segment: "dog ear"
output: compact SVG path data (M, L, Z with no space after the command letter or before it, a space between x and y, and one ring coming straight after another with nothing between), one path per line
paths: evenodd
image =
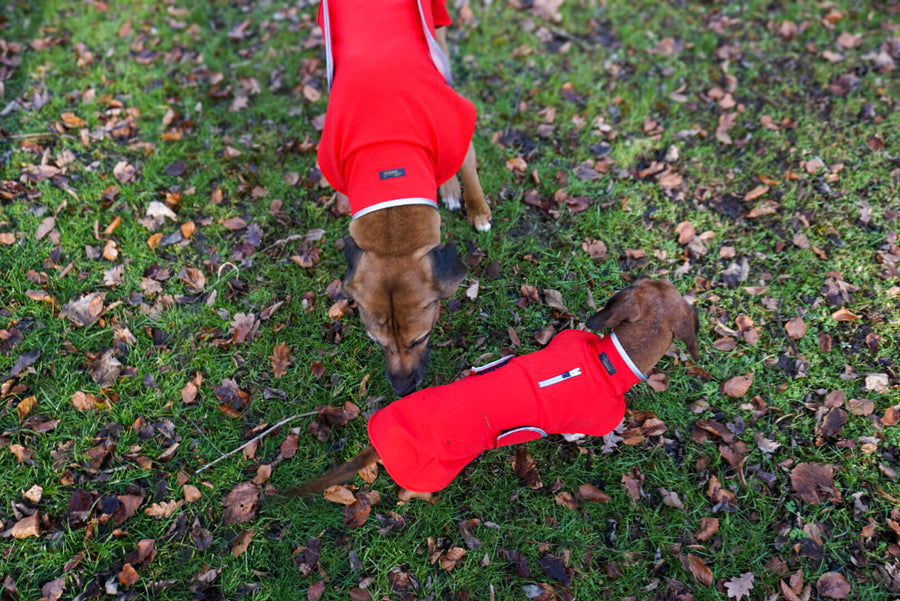
M698 346L697 334L699 330L699 321L697 309L690 305L691 310L690 315L685 315L683 319L679 320L675 327L674 336L679 340L684 342L689 353L695 361L700 361L700 356Z
M614 328L621 323L628 321L632 317L630 308L631 302L631 298L634 287L630 286L615 294L598 313L596 313L586 321L586 326L593 330L598 330L604 328Z
M458 257L455 244L451 242L447 242L432 249L428 254L432 263L432 278L434 286L442 298L447 298L453 295L466 275L466 268Z

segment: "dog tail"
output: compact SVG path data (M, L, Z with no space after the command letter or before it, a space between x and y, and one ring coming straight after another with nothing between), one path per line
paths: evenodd
M279 495L285 498L292 498L305 496L321 492L331 486L344 483L352 478L354 474L366 467L376 463L379 459L377 452L373 446L369 445L368 447L349 461L314 479L304 484L284 491L280 491Z

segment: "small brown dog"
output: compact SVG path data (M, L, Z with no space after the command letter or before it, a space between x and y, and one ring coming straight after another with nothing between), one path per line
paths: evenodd
M350 479L355 472L380 460L393 479L402 487L417 492L434 492L446 486L465 466L485 450L555 434L578 432L599 436L608 433L620 423L625 413L624 393L661 359L676 339L683 341L694 360L699 359L697 332L699 325L697 314L669 281L645 278L614 295L602 310L586 321L591 329L612 328L612 333L602 338L585 331L569 330L558 334L545 349L517 357L509 357L475 370L469 376L447 385L426 389L392 403L369 418L368 428L371 445L349 462L308 483L282 494L289 496L309 494Z
M475 125L475 106L452 90L444 27L450 21L443 0L322 0L318 19L325 36L330 99L318 155L322 172L335 189L348 198L353 216L344 252L349 268L342 283L345 295L356 301L367 335L383 348L388 379L396 395L410 394L424 377L428 362L430 333L440 313L440 300L452 296L466 274L453 243L441 244L437 189L449 209L460 209L460 189L455 172L461 171L467 218L478 231L489 231L492 217L479 181L472 137Z

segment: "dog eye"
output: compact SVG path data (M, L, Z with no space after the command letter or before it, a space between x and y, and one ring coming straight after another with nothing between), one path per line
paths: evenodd
M408 345L408 348L412 349L413 348L427 342L430 336L430 333L429 333L417 339Z

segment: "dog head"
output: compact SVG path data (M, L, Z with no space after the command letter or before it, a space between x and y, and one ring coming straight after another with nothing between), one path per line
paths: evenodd
M343 281L344 294L356 301L367 335L383 348L386 364L386 375L396 395L404 396L414 391L425 375L429 357L431 331L440 314L440 300L453 295L465 276L466 271L452 242L416 250L410 254L386 256L363 250L349 236L345 241L345 258L348 264L348 270Z
M611 328L630 357L641 371L648 372L665 354L675 339L684 342L690 355L696 360L700 359L697 338L699 321L696 309L688 303L667 279L656 280L643 277L636 280L635 284L616 293L607 303L603 309L589 318L585 324L592 329Z

